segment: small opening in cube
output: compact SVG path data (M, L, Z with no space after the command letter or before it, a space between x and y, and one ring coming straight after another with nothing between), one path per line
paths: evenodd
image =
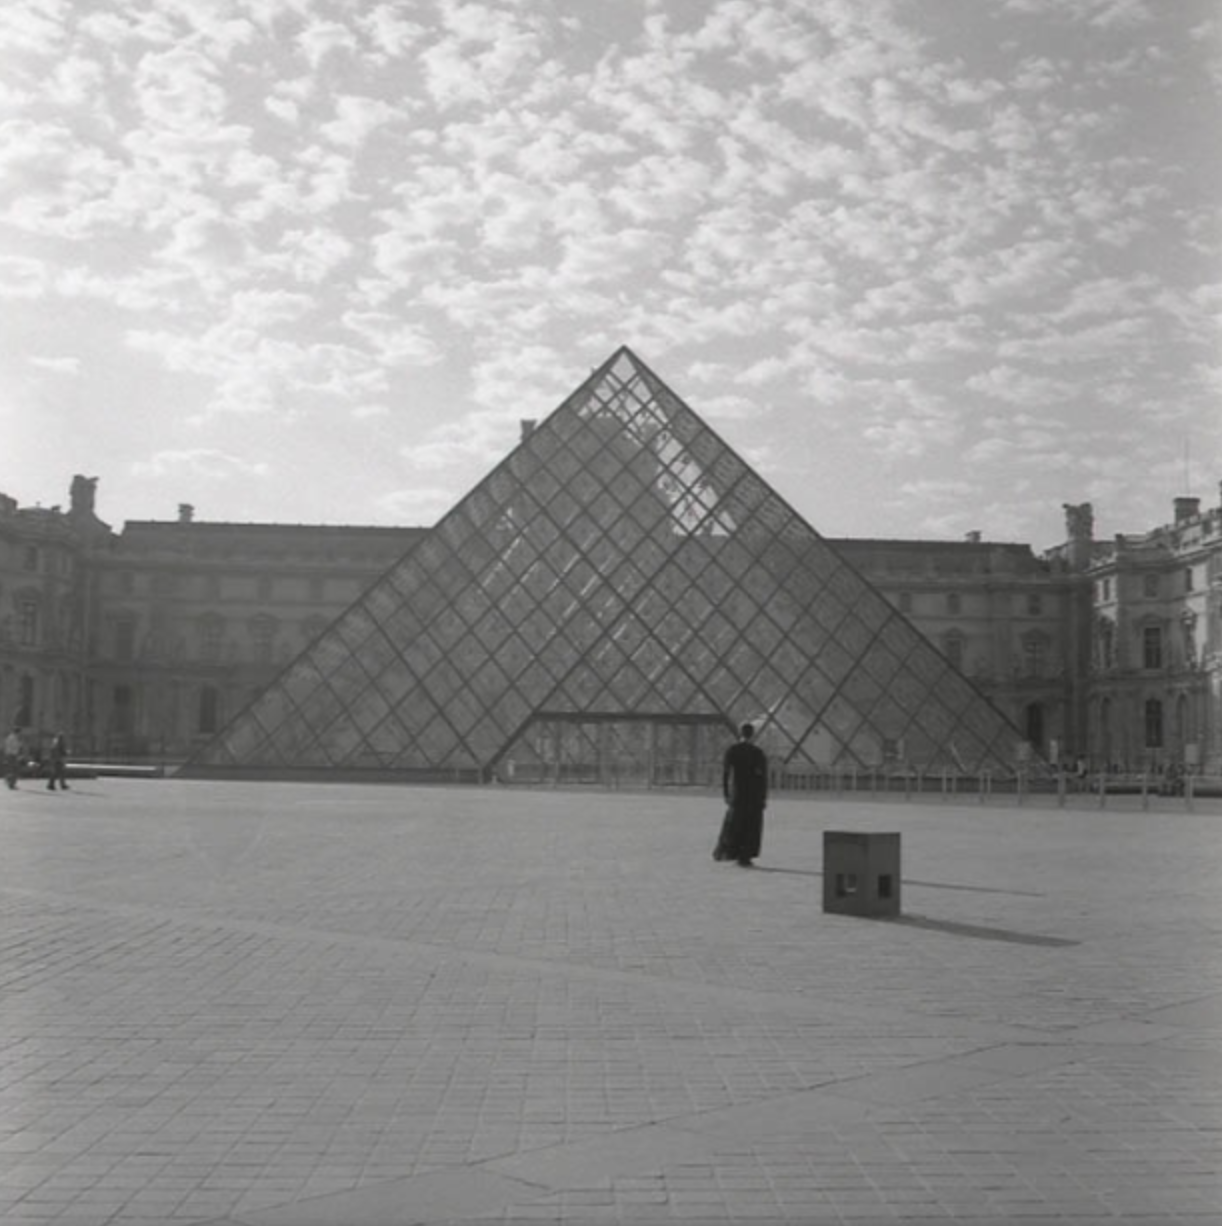
M881 899L892 899L892 875L888 874L883 874L878 877L878 897Z
M836 874L835 892L837 897L845 897L857 893L857 876L854 874Z

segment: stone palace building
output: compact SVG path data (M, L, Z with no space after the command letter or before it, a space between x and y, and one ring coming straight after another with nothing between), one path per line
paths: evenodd
M97 516L97 478L74 477L68 506L28 507L0 494L0 717L22 728L33 746L64 730L75 758L178 764L200 749L430 530L424 528L206 522L184 504L173 519L131 521L116 530ZM1222 775L1222 504L1203 508L1199 498L1176 497L1171 521L1144 531L1096 541L1091 505L1066 506L1066 541L1037 554L1030 545L984 541L832 539L826 542L1015 725L1015 760L1028 751L1055 762L1086 761L1092 769L1158 770L1175 761L1203 774ZM904 747L891 745L887 755L902 760Z

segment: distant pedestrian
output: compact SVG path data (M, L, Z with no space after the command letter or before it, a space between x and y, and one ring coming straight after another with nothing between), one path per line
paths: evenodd
M47 789L54 791L57 782L62 790L68 790L66 779L66 772L67 748L66 739L63 732L59 730L51 741L49 761Z
M15 724L4 740L5 771L6 783L9 789L16 789L22 766L23 743L19 725Z
M761 850L763 818L767 799L768 765L765 753L754 741L755 729L751 723L743 723L739 730L739 740L727 749L723 761L723 794L727 809L713 857L718 861L733 861L743 867L750 867Z

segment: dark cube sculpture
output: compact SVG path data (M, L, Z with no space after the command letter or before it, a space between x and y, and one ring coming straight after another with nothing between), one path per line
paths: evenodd
M901 862L900 835L895 833L824 831L823 910L830 913L870 917L899 916L901 901Z

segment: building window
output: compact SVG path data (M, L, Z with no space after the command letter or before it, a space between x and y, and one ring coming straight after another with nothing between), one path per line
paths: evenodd
M1192 567L1187 567L1184 572L1185 592L1192 592L1194 589L1194 572Z
M1115 625L1109 618L1099 617L1097 625L1098 660L1100 668L1107 670L1112 668L1115 663Z
M159 571L152 574L151 585L151 592L156 595L167 596L175 594L178 584L177 576L172 572Z
M24 570L32 572L38 571L39 567L39 551L37 547L32 545L26 547L24 552L23 565Z
M960 632L951 632L943 637L943 651L952 666L956 669L962 671L964 664L964 656L965 638Z
M960 593L955 592L947 594L946 601L947 613L951 615L959 615L961 612L962 602Z
M1145 746L1149 749L1159 749L1163 747L1163 710L1161 701L1157 699L1148 699L1145 704L1144 711L1145 735Z
M214 662L220 660L224 627L223 619L215 615L207 615L200 619L199 627L200 635L200 656L205 661Z
M273 581L271 577L265 575L259 577L257 587L257 598L261 601L267 601L271 600L273 592Z
M1045 635L1039 634L1027 634L1022 641L1023 669L1024 675L1030 678L1037 678L1046 676L1048 656L1048 641Z
M112 729L114 733L123 736L128 736L133 732L135 724L134 698L132 689L128 686L121 685L114 688L112 696Z
M24 646L37 646L39 629L38 622L39 608L36 600L29 598L23 598L18 601L18 642Z
M217 731L219 724L219 692L215 687L202 687L199 694L198 731L202 734L211 734Z
M1183 663L1186 668L1194 668L1197 663L1196 627L1197 619L1195 612L1186 608L1181 615L1180 623L1181 629L1181 643L1183 658Z
M274 640L278 622L274 618L265 615L253 618L250 624L250 630L253 646L253 659L258 662L265 663L271 662L274 657Z
M319 602L325 600L326 588L326 577L314 576L309 579L309 600Z
M1143 578L1143 593L1146 598L1157 598L1159 594L1159 575L1152 573L1147 573Z
M1162 628L1158 626L1145 626L1142 632L1142 650L1143 668L1151 671L1163 668L1163 643Z
M127 617L117 620L115 624L115 658L121 661L132 661L135 656L136 623L134 618Z
M19 726L31 726L34 722L34 678L28 674L22 674L19 679L18 688L18 700L15 721Z
M913 613L913 601L912 594L908 592L902 592L898 594L898 608L901 613L906 615Z
M118 590L121 594L128 595L133 593L135 589L135 584L134 575L130 572L119 572L117 579Z
M1033 616L1040 616L1044 613L1042 593L1028 593L1026 602L1028 615Z

